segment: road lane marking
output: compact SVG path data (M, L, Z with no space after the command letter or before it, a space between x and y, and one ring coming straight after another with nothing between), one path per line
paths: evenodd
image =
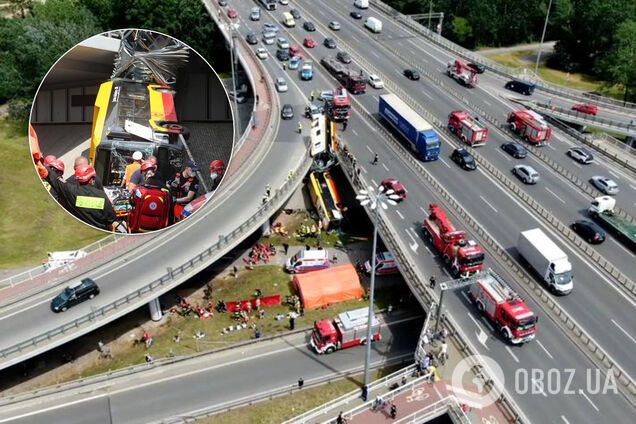
M617 175L617 174L610 170L606 171L617 179L619 180L622 178Z
M484 99L483 98L483 102L490 107L492 107L492 104L486 100Z
M634 190L636 190L636 186L635 186L631 184L628 185Z
M569 421L564 417L566 416L561 415L561 419L563 420L565 424L570 424Z
M557 149L550 144L547 144L547 147L555 151L557 151Z
M357 137L360 135L353 129L351 130L356 137Z
M419 206L420 210L428 216L428 212L424 207L420 206L420 208Z
M620 329L632 342L636 344L636 339L635 339L622 327L613 319L611 319L612 323Z
M376 58L380 59L380 57L376 52L372 50L371 52L373 56L374 55Z
M376 102L379 102L379 97L375 95L372 96Z
M367 145L365 145L365 146L369 152L373 153L372 154L374 153L372 149Z
M387 172L391 172L390 171L387 166L383 163L382 166Z
M515 362L519 363L520 362L518 358L516 356L512 351L509 346L505 346L505 348L515 361Z
M482 315L481 318L484 323L490 330L494 332L495 331L493 326L491 324L487 319L486 317Z
M485 203L496 213L498 213L498 210L493 207L484 197L480 195L481 200Z
M509 161L513 160L509 157L509 155L504 152L500 149L496 149L497 152L501 155L507 160Z
M401 214L399 210L395 210L396 214L403 220L406 218Z
M362 166L358 166L358 168L362 170L366 175L367 171L363 166Z
M585 398L596 411L599 412L599 410L596 406L591 400L585 393L582 389L579 389L579 393Z
M545 187L546 191L547 191L551 194L561 202L564 204L566 204L567 203L551 190L549 188Z
M549 357L550 359L554 359L552 355L550 353L541 342L537 339L535 340L539 345L545 352Z
M610 238L611 241L617 246L624 251L629 255L633 257L635 255L631 252L619 242L614 239L615 238ZM636 206L636 203L635 204Z
M478 329L479 328L481 331L481 327L478 321L469 313L467 313L467 314L472 321L474 322ZM462 294L468 299L466 294L462 290Z
M433 97L423 90L421 90L421 93L425 95L427 97L432 100L434 100L434 98Z
M371 181L373 184L373 185L377 187L378 186L380 185L373 179L371 179Z
M450 169L451 168L445 160L441 158L438 159L444 164L444 165Z

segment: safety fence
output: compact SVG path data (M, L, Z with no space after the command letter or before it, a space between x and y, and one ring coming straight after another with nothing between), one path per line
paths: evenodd
M517 79L510 69L495 62L487 59L483 56L462 47L442 37L437 33L432 31L383 2L378 0L369 0L370 5L399 22L408 28L447 50L452 52L472 62L481 64L489 70L509 79ZM566 88L540 80L538 81L530 81L536 83L536 88L545 92L583 102L588 102L592 99L597 104L609 109L620 110L631 110L636 109L636 103L625 102L611 98L586 94L586 93Z
M474 155L476 161L480 164L492 175L528 205L543 218L550 217L547 221L555 230L570 240L575 240L574 245L584 254L619 282L630 296L636 295L636 284L626 275L586 243L572 231L521 189L504 174L500 171L475 149L468 146L462 145ZM448 129L446 123L439 120L417 102L407 93L385 76L374 66L363 58L343 42L339 40L340 45L346 50L351 52L357 63L376 74L383 79L386 88L396 94L406 103L439 129L443 133L447 135L446 140L452 145L459 147L460 143ZM480 116L507 134L514 136L509 127L482 109L472 104L463 96L424 69L415 64L410 63L415 67L425 76L471 108L480 114ZM584 192L594 198L601 193L583 181L577 176L544 154L539 148L528 146L528 150L558 173L567 179ZM377 127L382 128L371 114L358 106L358 111ZM634 218L619 208L616 208L616 214L632 222ZM404 60L409 62L408 55L398 49L392 50Z
M540 102L529 102L546 111L553 116L567 119L568 118L574 118L585 124L589 124L593 123L596 126L611 130L619 131L622 130L627 131L636 137L636 125L634 121L630 122L619 122L588 114L558 106Z

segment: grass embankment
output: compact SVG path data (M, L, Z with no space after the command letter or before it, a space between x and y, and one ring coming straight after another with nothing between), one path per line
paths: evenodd
M3 165L0 180L0 241L0 269L24 266L37 265L45 259L48 251L74 250L106 236L106 234L79 222L57 205L45 190L39 179L31 162L26 130L3 118L0 122L0 138L1 142L0 161Z
M202 424L238 423L251 424L276 424L292 418L304 412L317 407L331 400L344 395L360 388L363 380L362 374L343 379L317 387L304 389L293 394L284 396L266 402L242 408L196 421ZM386 376L398 370L400 366L392 366L371 372L373 380ZM334 419L338 412L334 411ZM347 406L342 408L346 410Z
M318 237L307 235L306 231L317 227L317 220L308 211L300 211L290 215L280 214L275 221L272 234L268 237L261 238L261 241L270 243L281 246L284 242L292 246L303 246L308 245L315 248L319 242L322 247L330 248L338 246L342 247L356 240L356 238L343 232L335 231L327 232L323 230ZM276 223L281 223L283 230L287 235L276 232Z
M231 313L215 313L212 319L199 319L196 315L182 316L171 313L160 327L151 331L155 343L147 350L142 344L135 344L133 339L127 340L112 349L113 359L100 359L65 376L64 381L97 374L144 362L146 352L157 359L173 355L180 356L225 347L237 342L254 339L254 330L249 326L245 329L222 334L225 328L236 325ZM209 283L212 288L211 299L214 305L220 298L226 302L253 298L255 289L260 288L264 296L280 294L283 303L286 295L294 294L290 275L285 273L279 265L261 265L250 271L241 269L237 278L227 274L215 278ZM256 311L250 312L250 322L256 325L262 331L262 337L285 333L289 331L289 320L287 315L292 309L287 305L282 304L277 306L265 307L265 318L260 320ZM296 318L296 328L309 327L316 320L332 317L343 311L366 306L363 300L353 300L333 305L323 309L306 310L304 316ZM376 291L377 307L384 308L389 301L397 305L396 292L387 289ZM207 306L208 300L204 299L203 289L187 297L193 305ZM198 341L192 337L199 329L207 335ZM281 321L274 318L281 313L286 316ZM175 342L176 335L180 335L180 342ZM139 329L137 337L140 337L143 330Z
M545 81L566 87L583 91L596 91L611 97L622 99L622 91L615 87L607 87L605 82L597 80L595 77L580 73L570 73L554 69L547 67L545 59L539 63L538 74ZM483 53L490 59L505 66L512 68L529 68L534 70L535 61L537 50L522 50L522 51ZM542 55L543 59L548 55Z

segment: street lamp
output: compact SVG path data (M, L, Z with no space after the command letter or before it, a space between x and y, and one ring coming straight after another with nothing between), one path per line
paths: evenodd
M238 134L238 125L239 115L237 97L238 96L236 82L235 60L237 59L235 49L235 40L236 36L235 32L238 28L239 25L235 23L231 23L226 25L230 33L230 43L231 65L232 80L234 109L236 114L235 119L233 119L234 137L236 138Z
M374 227L372 252L371 261L371 278L369 292L369 305L366 342L366 351L364 373L364 385L368 387L369 381L369 372L371 353L372 328L374 297L376 257L377 239L377 224L379 217L379 208L376 206L380 205L381 209L388 210L387 204L395 206L400 198L392 189L385 190L384 186L379 186L377 194L372 186L361 190L355 198L360 201L361 206L369 206L372 212L372 219Z
M536 62L535 67L535 74L539 75L538 74L538 68L542 51L544 40L545 35L549 18L550 11L552 3L552 0L550 0L546 15L546 18L544 24L542 35Z

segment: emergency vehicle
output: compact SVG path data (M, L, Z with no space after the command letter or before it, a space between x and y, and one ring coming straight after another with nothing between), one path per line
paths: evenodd
M345 121L349 118L351 106L351 100L347 91L344 87L340 86L335 89L331 99L326 100L326 110L330 119L337 122Z
M474 240L468 240L465 232L460 230L456 230L441 207L434 203L429 205L429 215L424 221L422 226L425 235L435 248L442 256L444 261L451 269L452 274L456 276L467 277L480 272L484 267L483 262L485 256L480 246Z
M486 143L489 135L489 129L482 123L478 119L474 118L468 113L464 111L452 111L448 117L448 129L465 143L473 147L483 145Z
M399 273L398 265L396 260L392 253L387 251L376 254L376 262L375 275L381 275L394 274ZM369 260L364 263L365 273L370 274L371 272L371 261Z
M551 137L551 129L542 116L531 110L523 110L521 111L514 111L509 114L507 120L510 129L516 134L530 143L539 146L547 144Z
M503 279L490 270L480 274L470 286L468 292L471 299L476 305L478 310L491 320L504 338L512 344L520 344L530 341L535 338L537 330L536 326L538 318L522 299L505 283Z
M324 269L329 267L331 263L326 249L311 249L309 250L302 250L287 260L286 265L286 270L291 273L304 273Z
M448 75L463 85L467 87L476 87L478 82L477 77L477 71L471 67L467 66L464 62L457 58L454 62L449 62L447 65L447 75Z
M328 354L338 350L365 344L367 336L368 322L368 315L369 309L367 307L341 313L333 320L327 319L316 322L313 329L310 340L310 344L314 351L319 354ZM372 341L376 341L381 340L380 325L379 321L375 315L372 318Z

